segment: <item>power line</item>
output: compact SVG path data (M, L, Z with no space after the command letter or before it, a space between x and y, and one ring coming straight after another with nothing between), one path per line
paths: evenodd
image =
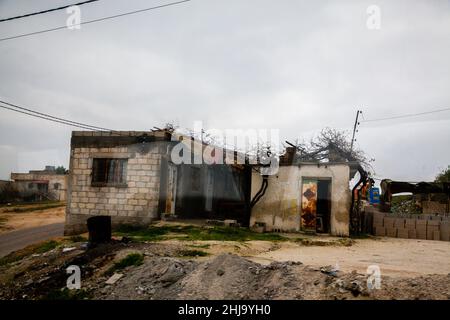
M67 122L56 120L51 118L47 118L43 116L38 116L40 115L30 113L23 111L15 109L2 105L0 105L0 108L8 109L9 110L24 114L39 118L67 125L80 128L83 129L92 130L90 131L94 131L96 130L89 127L85 127L80 125L72 124Z
M109 129L95 126L62 118L57 117L44 113L39 112L28 108L20 107L20 106L3 101L0 100L0 104L1 103L6 105L0 105L0 107L8 110L20 113L38 118L55 122L83 129L94 131L109 131L113 132L114 130Z
M41 116L48 118L73 124L92 128L94 130L113 131L113 130L106 128L89 125L82 123L73 121L48 114L40 112L27 108L23 107L4 101L0 100L0 103L5 104L11 107L15 108L35 114ZM10 110L12 109L10 108L6 108Z
M8 18L0 19L0 22L3 22L12 20L19 19L36 15L43 14L55 11L62 10L68 8L72 6L78 6L98 1L100 0L88 0L90 1L85 1L73 4L63 6L55 8L45 10L37 12L21 15Z
M143 12L162 8L172 6L191 1L192 0L183 0L181 1L173 2L165 4L152 7L146 8L115 15L82 22L78 24L74 24L73 26L79 26L103 21L125 16L139 13ZM29 36L60 30L68 28L66 26L62 26L53 28L49 29L46 29L34 32L22 34L14 36L3 38L0 39L0 42Z
M431 111L418 113L401 115L383 118L371 119L365 120L360 121L362 122L372 122L389 120L394 119L406 118L411 117L429 114L442 112L450 110L450 108L443 108L445 109L440 109Z

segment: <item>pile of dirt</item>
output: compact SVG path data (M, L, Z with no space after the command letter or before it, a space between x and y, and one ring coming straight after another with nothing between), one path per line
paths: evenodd
M306 266L299 262L274 262L265 266L232 254L223 254L204 262L164 257L154 257L147 259L144 264L125 274L116 284L106 286L96 291L95 298L100 299L228 299L377 299L450 299L450 276L435 275L426 277L403 279L393 279L383 276L381 289L369 290L367 286L367 276L356 272L344 273L326 267L317 269Z
M156 243L131 243L119 241L87 250L80 244L75 244L73 250L66 252L60 247L40 255L33 254L21 260L0 267L0 299L134 299L138 300L153 299L328 299L450 299L450 275L430 275L412 278L393 278L382 276L381 289L369 290L367 284L367 275L355 272L344 273L336 266L312 267L293 261L276 262L266 265L257 263L240 256L228 253L208 257L186 258L185 254L189 246L182 244ZM70 265L80 265L82 275L81 290L69 291L66 287L67 274L65 269ZM138 254L141 258L140 264L131 264L122 269L114 270L115 274L107 273L113 265L131 254ZM111 275L115 280L111 281Z

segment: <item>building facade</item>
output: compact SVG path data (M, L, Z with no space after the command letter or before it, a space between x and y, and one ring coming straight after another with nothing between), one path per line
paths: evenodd
M244 170L238 166L221 164L211 165L190 163L186 164L174 164L171 158L171 153L174 146L179 143L180 138L165 130L138 132L123 131L119 132L89 132L79 131L73 132L71 142L70 169L65 229L65 234L74 234L86 231L86 222L89 217L100 215L111 215L113 226L122 224L145 225L166 215L174 215L182 219L214 219L235 217L241 212L245 217L245 195L250 196L244 189ZM220 209L227 206L230 210L224 211Z
M281 157L279 170L271 176L261 175L260 164L251 164L244 158L244 162L237 160L243 156L235 152L223 149L219 153L228 161L209 163L198 161L199 156L203 157L208 145L188 137L178 136L166 130L143 132L126 131L116 132L92 132L76 131L72 133L65 234L74 234L86 231L86 222L89 217L100 215L111 215L113 226L123 224L144 225L168 215L183 219L237 220L242 226L264 225L267 231L308 231L329 233L333 235L348 236L351 196L349 181L355 171L351 162L298 162L292 152ZM190 146L181 153L188 162L178 163L173 159L173 153L181 143Z
M27 200L52 200L65 201L67 192L68 178L68 174L58 174L54 166L46 166L45 170L31 170L27 173L11 173L11 179L13 182L14 187L18 192L21 198Z
M298 163L300 164L280 166L278 173L267 177L267 188L264 194L252 209L250 224L252 226L263 224L267 231L282 231L287 232L306 231L328 233L332 235L343 236L349 236L349 228L351 193L349 188L350 172L350 167L348 163ZM252 197L256 194L264 178L258 173L252 173Z

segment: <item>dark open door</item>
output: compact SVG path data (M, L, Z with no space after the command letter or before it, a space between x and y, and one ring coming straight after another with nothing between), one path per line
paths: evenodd
M318 180L317 214L316 232L329 233L330 231L330 222L331 200L331 180Z

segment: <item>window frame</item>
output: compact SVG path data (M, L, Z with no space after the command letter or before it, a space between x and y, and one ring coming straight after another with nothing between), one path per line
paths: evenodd
M127 187L127 174L128 158L107 157L101 156L103 157L94 157L92 161L91 180L91 187ZM100 167L99 161L104 161L102 169L98 168ZM110 173L111 169L115 171L120 170L116 173ZM103 174L97 172L97 170L104 170ZM100 180L101 175L104 177ZM113 180L110 180L112 176ZM111 162L116 163L112 164Z

